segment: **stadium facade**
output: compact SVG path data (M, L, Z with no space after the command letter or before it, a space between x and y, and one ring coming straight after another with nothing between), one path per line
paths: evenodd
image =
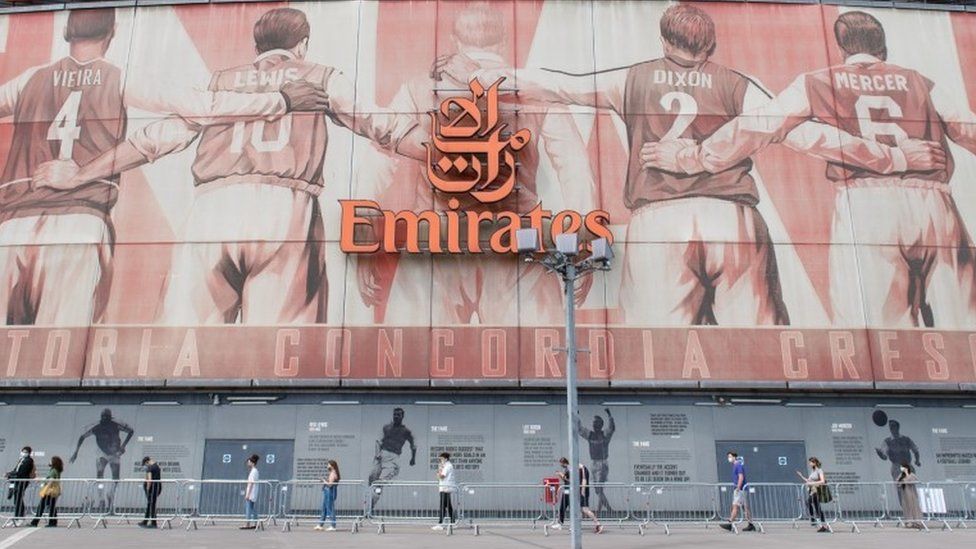
M819 456L833 481L891 481L895 462L912 461L923 479L976 480L976 246L976 114L976 16L968 11L801 3L566 1L347 1L276 3L99 2L99 7L23 4L0 16L0 319L0 463L12 465L24 444L40 455L74 457L66 476L139 475L142 455L156 456L168 478L239 478L245 453L264 455L264 478L319 478L326 459L338 459L346 479L431 481L438 452L450 450L464 482L534 482L551 475L565 449L563 306L558 280L512 253L515 226L538 228L547 246L561 232L613 239L613 268L580 281L578 291L583 459L603 482L712 482L726 479L724 452L735 448L749 460L753 480L792 481L808 455ZM322 106L288 82L305 82L326 91Z

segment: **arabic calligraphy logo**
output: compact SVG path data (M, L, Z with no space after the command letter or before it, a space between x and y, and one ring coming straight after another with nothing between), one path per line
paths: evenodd
M527 129L520 129L505 140L501 137L507 125L499 122L498 98L500 85L504 78L499 79L486 90L476 78L468 82L472 98L458 97L444 99L438 111L429 113L432 120L432 143L426 144L428 180L436 189L449 193L468 193L481 203L492 203L503 199L512 192L516 181L516 165L514 153L525 147L530 142L531 132Z

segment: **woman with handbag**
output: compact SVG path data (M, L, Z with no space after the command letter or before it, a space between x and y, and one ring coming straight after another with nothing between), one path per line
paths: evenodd
M49 519L47 527L57 527L57 511L56 507L57 501L61 494L62 490L60 478L64 468L62 459L57 456L51 457L50 469L44 483L39 492L40 500L34 518L31 522L31 527L37 527L46 509L49 509Z
M822 533L831 532L827 526L824 513L822 509L821 503L830 500L829 493L829 488L827 485L821 462L815 457L809 457L808 464L811 473L805 478L801 472L796 471L798 476L803 480L808 493L807 496L807 508L810 515L810 521L812 526L817 526L817 517L819 517L819 526L818 532Z

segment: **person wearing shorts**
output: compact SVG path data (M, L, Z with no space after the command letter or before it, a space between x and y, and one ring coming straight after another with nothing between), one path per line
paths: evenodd
M581 462L578 466L578 470L580 490L580 508L583 515L591 519L596 523L595 532L599 534L603 532L602 526L599 521L596 515L590 508L589 502L590 494L590 470ZM569 460L564 457L559 462L561 467L558 474L562 483L558 522L552 526L555 529L562 529L564 524L567 511L570 506L570 483Z
M747 495L748 483L746 477L746 472L743 460L734 452L729 451L727 455L727 459L732 466L732 476L734 489L729 522L726 524L721 524L720 527L728 531L734 531L734 524L737 518L740 508L742 509L743 517L747 524L743 531L755 531L756 529L751 520L751 514L749 509Z

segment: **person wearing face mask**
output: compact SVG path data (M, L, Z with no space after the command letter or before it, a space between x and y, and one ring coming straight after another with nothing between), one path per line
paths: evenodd
M807 501L807 506L810 516L810 520L812 527L817 525L816 517L819 516L819 527L818 532L831 532L827 526L824 513L821 504L829 494L827 490L825 477L821 463L817 457L809 457L808 464L811 473L806 477L797 470L797 474L804 482L808 492Z
M728 531L733 531L733 524L735 523L740 507L742 510L744 518L748 524L742 531L755 531L756 529L751 520L751 515L748 504L746 492L748 488L748 484L744 462L735 452L728 452L727 457L728 461L732 466L732 478L734 489L729 522L726 524L721 524L720 527Z
M441 452L438 457L439 462L436 476L437 478L440 501L439 510L439 523L431 528L434 530L444 530L443 523L446 515L449 520L449 524L455 524L455 513L452 501L453 494L457 489L457 485L455 477L455 469L450 460L450 454L446 452Z
M34 460L31 458L32 450L28 445L22 448L19 460L14 468L4 476L10 481L8 490L7 499L14 499L14 517L19 518L24 516L25 512L24 497L24 493L29 484L29 480L36 476Z
M917 486L919 480L911 464L906 461L901 464L900 474L896 481L899 497L901 504L903 517L902 518L906 527L920 529L922 528L922 514L918 497Z
M40 500L34 518L30 524L33 527L37 527L45 511L49 509L49 519L47 527L57 527L57 500L60 496L62 492L60 478L64 468L63 460L58 455L51 458L49 466L49 472L39 492Z

